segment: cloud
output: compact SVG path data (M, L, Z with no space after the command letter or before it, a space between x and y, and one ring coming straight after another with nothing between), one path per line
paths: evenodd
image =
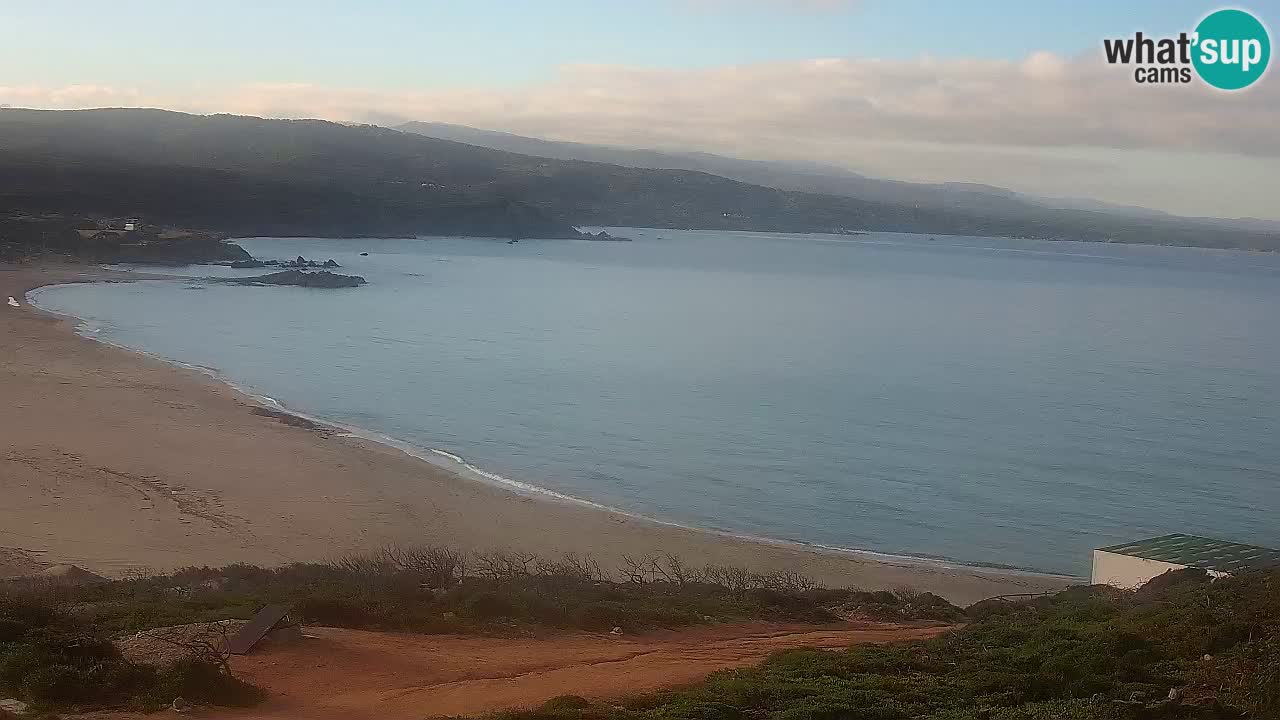
M838 144L851 140L1049 147L1073 146L1220 152L1280 157L1280 83L1267 83L1244 93L1228 95L1196 85L1144 86L1134 83L1128 71L1088 58L1068 59L1040 52L1018 61L921 58L908 61L837 58L688 70L583 65L564 67L554 81L522 89L502 90L377 91L302 85L250 85L221 97L222 108L271 115L311 115L360 120L374 113L417 119L437 119L604 142L700 145L790 143L815 139Z
M837 58L688 70L591 65L566 66L552 82L517 89L379 90L300 84L251 84L203 97L166 96L131 88L93 85L0 87L0 102L17 106L68 107L153 104L202 111L225 111L277 116L362 120L372 117L445 120L619 143L655 142L700 145L709 141L742 143L870 140L1056 147L1072 146L1221 152L1280 157L1280 83L1267 83L1240 94L1225 94L1196 85L1144 86L1134 83L1127 71L1085 58L1070 60L1047 53L1036 53L1020 61L921 58L907 61Z
M1018 60L830 58L686 70L600 65L565 66L551 81L516 88L486 89L380 90L300 84L251 84L203 97L159 97L136 89L84 86L55 89L0 87L0 103L34 106L154 105L201 112L235 112L274 117L316 117L390 124L397 119L430 119L566 140L672 149L698 149L762 158L825 160L875 174L911 179L979 181L1056 194L1087 195L1099 187L1117 188L1122 200L1163 206L1194 204L1197 212L1248 212L1245 199L1257 195L1255 188L1231 187L1227 177L1197 200L1189 189L1171 201L1162 180L1143 169L1168 166L1150 155L1212 157L1211 166L1224 172L1233 156L1254 169L1242 176L1266 176L1255 164L1280 160L1280 82L1270 77L1246 92L1228 94L1194 85L1147 86L1134 83L1130 69L1106 65L1097 55L1069 59L1042 51Z
M71 85L58 88L50 88L33 85L25 86L0 86L0 105L15 107L33 107L58 109L115 106L139 106L143 101L144 95L136 89L120 89L109 86L91 85Z

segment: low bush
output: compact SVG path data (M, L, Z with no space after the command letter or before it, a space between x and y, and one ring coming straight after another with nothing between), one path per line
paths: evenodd
M87 623L52 606L24 597L0 595L0 626L5 632L0 638L0 694L20 698L40 708L87 708L116 707L145 710L161 707L179 696L193 702L226 705L246 705L258 701L261 692L233 677L226 665L204 657L192 657L164 670L136 664L125 659L109 639Z
M326 564L300 564L271 569L236 564L223 568L189 568L170 575L56 590L58 604L77 608L78 617L119 635L148 628L249 617L265 604L286 604L305 623L361 629L381 629L427 633L526 634L555 629L609 630L618 626L629 632L713 622L777 621L832 622L844 617L890 620L958 620L963 612L933 595L901 592L883 593L822 589L796 573L760 573L725 567L691 568L669 555L629 558L617 571L607 571L591 558L572 554L550 559L527 553L504 551L468 556L447 548L393 547L376 552L345 557ZM0 619L0 638L9 631Z
M362 629L380 629L428 633L527 634L567 628L607 632L618 626L628 633L702 623L755 621L832 622L848 617L900 620L928 619L952 621L962 617L962 611L932 595L904 591L879 592L821 589L799 574L788 572L761 573L730 567L691 568L672 555L627 557L621 567L609 572L588 556L570 555L550 559L523 552L500 551L469 556L444 547L392 547L323 564L299 564L269 569L240 564L219 568L189 568L167 576L146 577L80 586L6 585L0 610L0 690L47 707L160 707L179 697L195 703L246 704L258 697L256 690L237 681L222 658L204 653L162 670L129 663L108 639L151 628L248 618L266 604L285 604L303 623ZM668 708L670 717L726 716L728 706L716 700ZM584 712L577 701L563 700L545 712Z
M798 650L776 654L760 667L722 672L693 687L631 699L619 705L560 703L504 717L508 720L633 720L685 719L857 720L998 720L1280 717L1280 571L1243 575L1211 582L1196 573L1164 578L1135 593L1105 588L1074 588L1057 595L984 605L980 617L967 626L930 641L884 646L858 646L844 651ZM861 596L867 604L929 606L933 601L904 592Z

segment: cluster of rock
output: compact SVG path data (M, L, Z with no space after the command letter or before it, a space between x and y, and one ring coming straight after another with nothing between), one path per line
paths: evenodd
M333 288L349 288L367 284L366 279L360 276L352 276L333 273L327 271L311 272L304 272L300 270L287 270L279 272L258 276L227 279L232 283L247 285L278 285L328 289Z
M593 234L589 232L585 232L581 233L582 239L598 241L611 241L628 242L632 239L624 237L612 236L606 230L601 230L597 233Z
M331 258L323 262L309 260L302 256L298 256L296 259L287 261L280 262L278 266L286 268L335 268L340 267L338 263Z
M323 262L309 260L299 255L296 259L283 261L273 260L248 259L235 261L227 265L232 268L239 269L260 268L274 266L297 269L328 268L337 268L341 266L331 258Z
M1191 699L1185 699L1183 689L1175 687L1170 690L1166 697L1153 700L1146 692L1138 691L1131 693L1128 699L1114 699L1109 702L1122 714L1134 718L1162 718L1169 717L1192 718L1241 718L1249 716L1243 710L1224 704L1216 695L1202 696ZM1101 696L1094 696L1094 702L1102 702Z

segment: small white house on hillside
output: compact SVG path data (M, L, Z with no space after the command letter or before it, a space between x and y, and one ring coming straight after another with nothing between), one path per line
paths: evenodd
M1182 534L1171 534L1136 542L1097 549L1093 551L1092 584L1105 584L1127 589L1137 588L1151 579L1168 571L1199 567L1215 578L1255 569L1280 567L1280 551L1267 548Z

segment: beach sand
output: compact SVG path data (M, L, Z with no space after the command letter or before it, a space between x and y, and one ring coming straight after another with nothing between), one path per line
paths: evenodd
M961 604L1000 594L1038 592L1064 587L1066 580L1032 575L881 560L866 556L752 541L668 526L584 506L524 496L462 476L380 444L297 426L255 412L255 401L210 377L76 336L71 322L28 307L25 292L46 284L117 278L121 275L80 266L50 264L36 267L0 266L0 576L43 564L71 563L111 577L238 562L267 565L321 560L390 543L445 544L467 550L511 548L545 554L590 553L606 567L616 566L623 554L674 553L691 565L722 564L800 571L827 585L877 589L907 586L932 591ZM4 302L10 295L20 301L17 309Z

